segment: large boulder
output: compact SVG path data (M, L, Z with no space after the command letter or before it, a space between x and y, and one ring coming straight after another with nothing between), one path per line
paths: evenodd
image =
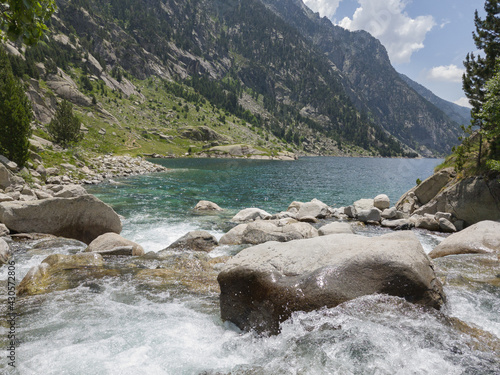
M101 254L91 253L81 253L72 255L53 254L44 259L40 265L32 267L18 286L17 292L19 296L41 294L59 290L64 290L74 288L93 278L98 278L117 274L114 271L103 268L104 262Z
M220 304L222 320L229 320L245 331L253 329L259 332L278 333L280 322L289 318L294 311L310 311L324 307L333 307L343 302L365 295L379 293L402 297L413 303L438 308L443 304L444 296L441 283L436 277L432 264L415 235L410 232L399 232L377 237L366 237L350 234L340 234L282 243L270 242L245 249L228 261L218 276L218 281L221 289Z
M447 185L455 174L453 168L447 168L436 173L431 176L422 182L415 188L414 192L420 203L424 205L426 204L438 194L441 189Z
M216 238L208 232L200 230L196 230L188 233L174 242L164 250L187 250L202 251L209 252L218 245Z
M500 254L500 222L488 221L482 221L471 226L457 233L451 235L445 239L434 249L428 254L432 258L437 258L449 255L466 254L483 254L496 253Z
M88 244L100 235L109 232L120 233L122 228L120 218L112 208L92 195L84 195L74 198L52 198L41 200L25 202L16 201L0 203L0 222L4 223L11 231L22 233L44 233L69 238L77 239Z
M140 256L144 255L144 249L138 244L123 237L116 233L110 232L111 233L106 233L99 236L89 244L89 245L85 250L85 252L93 252L98 253L102 255L119 255Z
M249 222L257 220L262 220L270 218L271 216L269 213L261 209L257 208L247 208L238 212L231 220L233 222L240 223Z
M305 203L301 204L296 215L297 220L301 220L307 217L320 218L324 218L329 215L329 210L328 206L324 203L316 199L315 199L310 202Z

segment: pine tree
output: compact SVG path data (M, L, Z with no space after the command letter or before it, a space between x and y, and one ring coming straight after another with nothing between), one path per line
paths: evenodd
M59 105L54 118L52 120L47 127L47 130L54 142L64 147L79 142L83 137L80 127L80 119L73 114L73 107L67 100L63 100Z
M484 52L484 56L479 55L467 54L464 64L466 71L463 77L463 89L472 107L471 113L472 117L471 125L479 127L479 146L477 162L478 169L481 163L483 135L488 131L483 120L480 115L481 110L485 100L485 85L488 80L492 78L495 72L496 60L500 55L500 0L486 0L484 8L486 12L486 18L481 20L476 9L474 21L476 30L473 34L473 39L477 48ZM497 125L494 124L488 124L489 127Z
M2 154L22 167L28 159L29 153L29 138L31 135L31 121L33 117L31 106L21 83L14 77L8 57L3 48L0 48L0 153Z

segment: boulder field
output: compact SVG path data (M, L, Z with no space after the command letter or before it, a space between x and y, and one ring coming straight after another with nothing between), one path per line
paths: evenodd
M349 300L365 295L379 293L402 297L410 302L439 309L445 299L441 283L436 277L432 264L415 235L410 232L399 232L371 238L350 234L337 234L287 242L288 243L268 242L245 249L228 261L217 277L221 290L220 299L221 317L244 330L254 329L258 332L278 333L280 323L289 318L294 311L310 311L324 307L332 307Z

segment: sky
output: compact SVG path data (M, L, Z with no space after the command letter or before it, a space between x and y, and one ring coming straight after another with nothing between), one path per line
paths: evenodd
M485 16L484 7L485 0L303 0L306 5L323 17L327 17L335 24L350 30L365 30L381 41L387 50L392 64L398 72L402 73L429 89L439 97L457 104L469 106L462 89L463 62L468 52L478 52L472 38L472 33L475 29L474 22L474 13L477 9L481 18Z

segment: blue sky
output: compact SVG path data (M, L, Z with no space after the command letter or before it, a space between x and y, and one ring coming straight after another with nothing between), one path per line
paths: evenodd
M333 23L351 30L366 30L381 41L388 51L392 63L398 72L405 74L415 81L423 85L444 99L463 105L467 103L462 88L461 77L464 69L463 62L467 53L477 51L472 39L472 33L475 29L474 22L474 13L477 8L481 17L484 17L484 0L303 0L306 5L322 16L328 17Z

